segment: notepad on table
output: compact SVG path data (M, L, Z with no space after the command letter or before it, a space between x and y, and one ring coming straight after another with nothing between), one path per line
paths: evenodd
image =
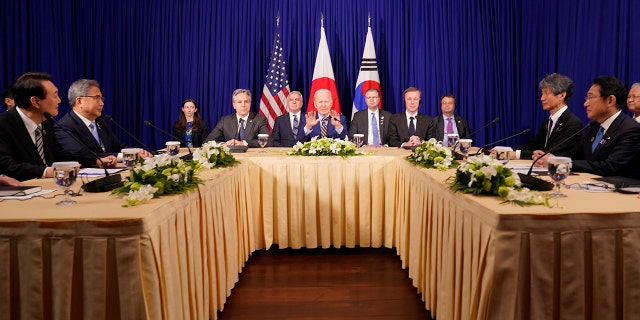
M41 186L0 186L0 196L19 196L31 194L37 192L41 190Z

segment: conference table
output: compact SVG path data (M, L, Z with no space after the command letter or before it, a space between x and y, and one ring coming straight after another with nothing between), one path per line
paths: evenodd
M235 154L240 163L234 167L202 171L203 185L185 194L161 197L133 207L122 207L124 201L105 193L84 193L73 206L55 206L59 198L36 198L25 201L4 200L0 207L0 317L30 319L215 319L239 278L244 264L255 250L276 246L280 248L377 247L395 248L425 306L437 319L631 319L640 313L640 200L634 195L562 189L569 197L551 201L553 207L537 206L522 207L504 203L497 197L468 195L450 191L445 181L455 172L416 167L405 160L410 151L392 148L365 149L369 154L345 158L286 156L287 149L269 148L264 153L251 149L245 154ZM567 183L585 182L594 176L583 174L569 176ZM33 180L26 183L56 189L51 180Z

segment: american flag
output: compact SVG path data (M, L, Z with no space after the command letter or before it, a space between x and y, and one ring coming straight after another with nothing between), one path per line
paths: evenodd
M269 129L271 131L275 122L275 118L287 112L286 101L290 91L287 76L283 54L282 46L280 41L279 24L279 18L277 18L277 28L272 52L262 93L259 113L263 115L267 118Z

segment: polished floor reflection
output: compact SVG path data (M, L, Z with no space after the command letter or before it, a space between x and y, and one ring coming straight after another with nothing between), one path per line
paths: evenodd
M219 313L219 319L411 319L431 319L429 314L407 275L407 271L401 268L401 262L393 249L358 248L352 249L332 249L282 249L261 250L254 252L240 275L240 279L226 303L223 312Z

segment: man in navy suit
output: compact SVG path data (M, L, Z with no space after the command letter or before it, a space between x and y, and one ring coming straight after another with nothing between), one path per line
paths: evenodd
M331 109L333 104L332 93L326 89L319 89L314 95L314 105L317 111L307 112L306 116L306 124L303 128L307 141L314 137L344 139L347 133L346 124L346 117L343 115L339 115L336 111Z
M378 90L374 88L370 88L365 93L365 101L368 108L357 112L353 116L349 130L349 136L353 139L353 134L364 134L363 145L384 146L389 145L389 125L392 114L390 112L379 109L380 99L380 94ZM374 137L374 131L376 134Z
M640 179L640 138L640 125L622 112L627 97L627 93L624 85L619 79L609 76L603 76L594 79L588 93L584 104L588 118L593 120L590 129L582 139L580 151L573 155L572 170L578 172L587 172L602 176L623 176ZM541 165L546 165L546 156L543 160Z
M251 92L246 89L236 89L232 94L232 102L235 113L222 117L218 122L215 127L205 140L205 142L213 140L219 142L224 142L226 146L237 145L242 145L254 148L260 147L258 140L258 134L270 134L269 129L267 125L265 117L250 111L251 101Z
M461 138L470 138L471 135L467 120L455 114L454 113L456 106L456 100L454 94L446 94L441 97L441 105L442 115L434 118L433 120L433 124L430 128L428 135L429 137L433 137L438 141L442 141L446 146L447 142L444 138L444 134L457 134Z
M582 121L568 109L567 105L573 93L573 81L568 77L564 75L554 73L547 76L540 81L538 86L541 91L541 96L540 98L543 110L550 112L550 116L540 127L537 133L531 141L511 152L510 159L534 159L545 153L553 148L553 154L560 156L571 156L580 149L580 135L576 135L568 141L564 141L582 128Z
M110 166L115 165L116 160L114 156L103 157L100 162L94 157L72 154L64 150L55 137L53 127L50 121L46 120L45 113L55 117L58 113L58 106L61 100L58 95L58 90L53 83L49 74L29 72L22 75L15 82L12 90L17 107L0 114L0 174L5 174L21 181L37 178L49 178L53 176L52 164L57 161L78 161L85 167L105 165Z
M272 135L273 147L291 147L298 142L305 142L306 138L303 128L306 124L306 119L305 114L301 112L303 104L302 95L299 91L291 91L287 98L287 102L288 112L282 115L278 116L275 120Z
M421 99L421 91L414 87L408 87L403 93L406 111L395 114L391 117L389 135L390 146L395 147L407 147L416 146L420 144L422 140L426 140L431 137L428 135L429 127L433 125L431 116L425 115L418 112L419 106Z
M112 155L117 157L121 162L122 156L119 151L127 147L115 136L101 116L104 105L104 99L97 80L81 79L72 83L68 91L68 97L69 103L72 109L54 125L55 134L57 139L64 149L72 153L84 154L91 157L91 152L88 151L85 146L90 148L92 152L102 157ZM152 156L149 152L141 149L140 156L146 158ZM83 141L84 145L78 144L77 140Z

